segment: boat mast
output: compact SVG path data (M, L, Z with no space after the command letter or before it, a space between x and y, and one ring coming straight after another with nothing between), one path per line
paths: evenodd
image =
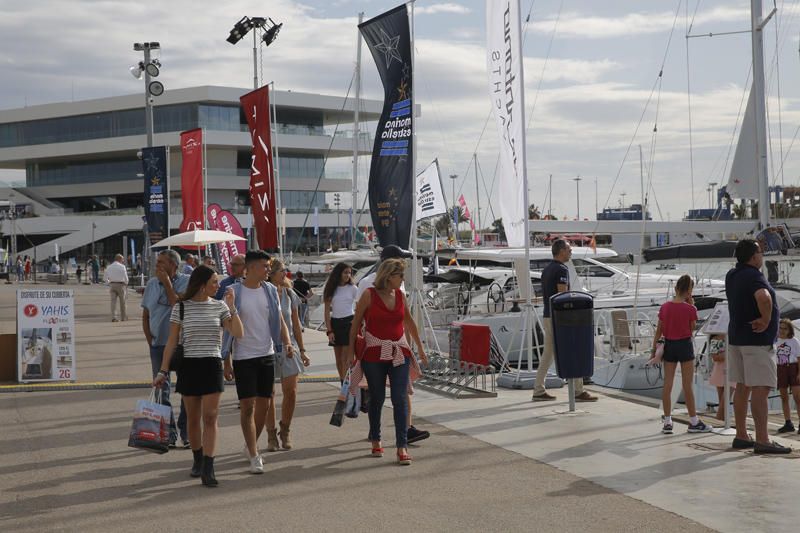
M763 52L763 27L775 11L771 12L767 19L762 19L762 0L751 0L751 23L752 55L754 82L755 100L756 144L759 195L758 204L759 223L760 229L764 229L769 224L770 210L769 206L767 144L766 125L765 78Z
M356 209L358 205L358 165L359 133L360 89L361 91L361 45L362 39L360 31L357 28L357 48L355 78L355 95L354 118L353 143L353 169L351 219L350 238L350 248L355 248L356 224ZM363 20L364 13L360 12L358 16L359 27Z

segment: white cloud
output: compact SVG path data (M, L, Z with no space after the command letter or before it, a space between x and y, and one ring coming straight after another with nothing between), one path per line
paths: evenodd
M414 7L414 14L437 14L441 13L458 14L470 14L472 10L465 6L455 3L447 3L433 4L429 6Z

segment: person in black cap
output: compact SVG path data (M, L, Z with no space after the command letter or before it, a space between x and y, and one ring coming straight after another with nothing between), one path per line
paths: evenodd
M373 272L363 277L358 284L358 290L356 296L356 302L360 299L361 295L371 287L373 287L377 272L377 268L381 262L388 259L399 258L405 259L413 257L411 252L403 249L396 245L388 245L380 251L380 258ZM413 426L412 421L412 409L411 396L407 395L408 415L408 428L407 439L408 443L413 443L430 438L430 433L424 430L420 430ZM405 293L404 284L399 288Z

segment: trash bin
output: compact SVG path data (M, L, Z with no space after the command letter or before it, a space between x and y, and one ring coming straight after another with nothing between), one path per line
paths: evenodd
M589 293L575 291L570 291L552 295L550 302L554 339L556 371L559 377L564 379L590 377L593 375L594 350L593 298Z

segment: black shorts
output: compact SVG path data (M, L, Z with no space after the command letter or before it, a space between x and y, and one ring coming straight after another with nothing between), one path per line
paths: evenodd
M345 346L349 345L349 337L353 316L338 318L331 318L331 324L334 335L334 342L329 344L329 346Z
M695 360L693 343L691 338L684 338L686 339L673 340L665 339L663 362L680 363Z
M222 393L224 389L223 364L221 359L217 357L184 357L181 368L177 373L176 391L185 396L200 396L217 393Z
M233 365L237 395L240 400L254 397L265 398L269 398L273 396L274 382L274 357L271 355L267 356L238 360L233 360Z

